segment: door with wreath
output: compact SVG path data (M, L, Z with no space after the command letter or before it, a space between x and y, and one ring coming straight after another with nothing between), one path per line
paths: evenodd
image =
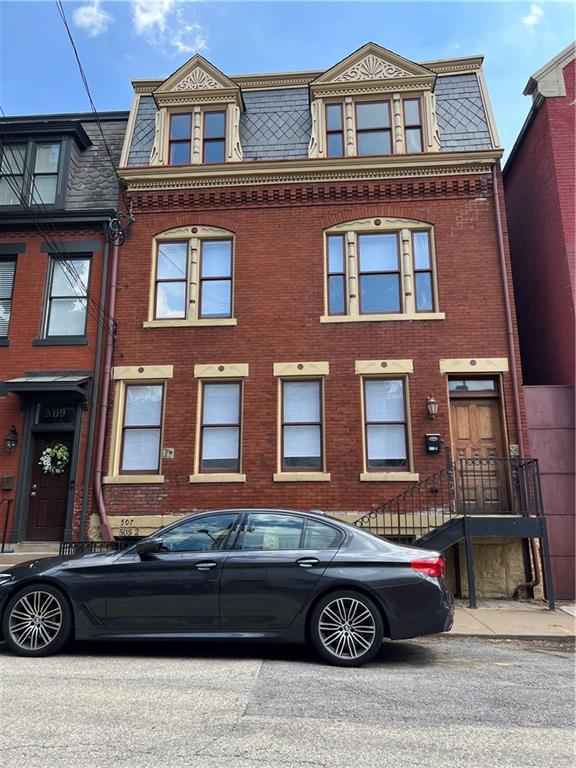
M65 526L70 480L70 465L72 437L55 432L36 435L29 504L27 531L27 539L33 541L61 541Z

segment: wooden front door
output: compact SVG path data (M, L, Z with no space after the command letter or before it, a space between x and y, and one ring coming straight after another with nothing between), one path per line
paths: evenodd
M37 434L35 438L35 448L33 456L32 479L29 495L30 495L26 536L28 540L43 541L57 541L62 540L66 519L70 477L70 461L62 474L54 476L44 473L38 461L45 448L56 441L67 446L71 452L73 437L56 432Z
M497 398L478 397L480 398L451 398L451 416L453 435L453 455L455 462L455 480L457 497L460 509L468 514L489 514L506 511L508 504L508 494L507 471L504 461L496 461L504 457L500 404Z

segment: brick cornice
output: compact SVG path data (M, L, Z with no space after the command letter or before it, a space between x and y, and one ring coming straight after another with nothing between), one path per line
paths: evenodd
M134 211L182 211L255 208L262 207L291 207L333 204L339 205L376 204L460 198L480 198L492 196L492 178L485 173L475 177L465 176L442 177L339 184L298 184L268 187L256 186L252 188L200 189L152 192L146 193L131 192Z

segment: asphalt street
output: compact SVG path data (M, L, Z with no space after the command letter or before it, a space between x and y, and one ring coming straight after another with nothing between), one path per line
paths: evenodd
M130 768L379 768L398 767L574 768L574 645L569 643L440 637L386 644L377 660L364 668L343 670L319 664L311 653L297 647L197 645L74 644L61 655L44 659L15 658L0 644L0 765L12 768L95 768L115 766Z

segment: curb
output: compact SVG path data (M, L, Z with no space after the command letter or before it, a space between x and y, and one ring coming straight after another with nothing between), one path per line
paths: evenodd
M442 638L451 639L466 638L498 640L537 641L568 642L572 644L576 644L576 637L573 635L529 635L507 634L468 633L455 633L451 632L440 635Z

